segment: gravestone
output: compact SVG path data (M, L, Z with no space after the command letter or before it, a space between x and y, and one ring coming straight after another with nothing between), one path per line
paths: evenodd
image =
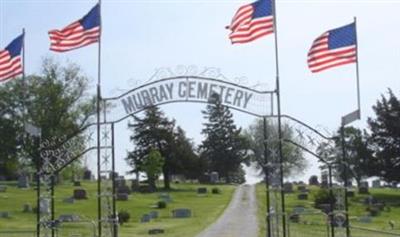
M301 214L301 213L305 212L305 207L301 206L297 206L293 208L293 213L297 214Z
M172 199L168 193L161 193L159 196L160 199L165 202L168 203L172 202Z
M115 181L115 186L118 187L126 187L126 181L124 177L122 176L118 177L117 177Z
M29 185L29 177L26 175L20 175L18 178L18 185L17 183L18 188L27 188L31 187Z
M50 214L50 201L51 200L42 198L41 200L40 198L39 207L40 213L45 214Z
M138 183L136 179L132 179L131 182L131 188L132 192L138 192L139 190L139 181Z
M6 181L6 177L2 175L0 175L0 181Z
M79 181L74 181L74 186L76 187L80 187L81 186L81 182Z
M328 214L331 212L331 208L330 204L319 204L318 207L323 213Z
M86 171L85 169L83 176L83 180L92 180L92 172L91 171L87 169Z
M359 194L369 194L369 190L368 187L359 187Z
M23 213L32 213L33 211L33 209L31 205L29 204L24 204L23 207Z
M363 216L361 217L357 220L361 223L371 223L372 222L372 218L369 216Z
M76 222L80 221L80 217L78 215L70 214L63 214L59 216L58 220L61 222Z
M148 215L152 218L150 219L157 219L159 215L160 214L156 211L152 211L148 213L150 214Z
M73 192L73 198L77 200L87 199L87 193L85 189L75 189Z
M7 186L1 185L0 186L0 192L2 193L6 192L7 188Z
M207 194L208 190L207 192L207 188L203 187L201 187L197 189L197 194Z
M73 197L70 197L63 199L63 203L72 204L76 203L75 202L75 199Z
M381 184L380 180L376 180L372 181L372 188L381 188Z
M283 187L284 191L284 193L293 193L293 184L291 183L284 183Z
M187 218L191 217L192 214L190 209L182 208L180 209L176 209L172 210L172 214L173 218Z
M372 196L369 196L364 199L364 204L367 205L373 205L378 203L378 200Z
M143 223L145 223L150 222L151 218L149 214L144 214L141 218L140 222Z
M126 193L117 193L116 198L117 201L128 201L129 197L130 196Z
M164 229L156 228L154 229L150 229L148 232L149 236L150 235L162 234L165 233Z
M219 181L219 173L217 172L211 172L210 177L210 183L213 184L218 183Z
M289 220L294 223L299 223L300 221L300 215L296 213L294 213L289 216Z
M351 190L350 190L348 191L347 192L347 197L350 198L355 197L355 192Z
M314 175L312 175L309 179L309 185L313 185L318 186L319 184L318 176Z
M3 212L0 212L0 217L3 218L10 218L11 217L9 212L5 212L7 211Z
M308 200L308 194L304 193L302 193L298 195L298 200Z
M119 194L131 194L132 191L131 190L128 186L124 185L125 186L120 186L118 187L117 185L117 190L115 191Z

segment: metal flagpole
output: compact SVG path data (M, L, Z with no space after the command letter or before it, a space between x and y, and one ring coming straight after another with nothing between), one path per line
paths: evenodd
M264 168L265 177L266 193L266 204L267 208L266 212L267 230L267 237L271 237L271 228L270 209L270 192L269 185L270 187L269 176L269 172L268 149L268 144L267 125L266 116L264 116L263 119L263 125L264 145L264 163L265 161Z
M279 146L280 168L280 184L281 198L282 220L283 233L283 237L286 237L286 227L285 204L285 199L283 187L283 160L282 143L282 139L281 116L281 110L280 89L280 85L279 78L280 80L279 71L278 43L277 26L276 1L274 0L273 0L272 0L274 28L275 41L275 45L276 79L276 92L277 96L278 128L278 137L279 141L278 146Z
M357 30L357 19L358 18L354 17L355 31L356 55L356 72L357 90L357 96L358 114L360 120L361 118L361 113L360 96L360 88L359 71L359 56L358 47Z
M101 199L101 172L100 174L101 168L101 155L100 148L101 144L100 135L100 111L101 89L101 37L102 31L101 8L101 0L98 1L99 6L100 18L100 32L98 46L98 71L97 94L97 147L97 193L98 215L98 237L102 237L102 220Z

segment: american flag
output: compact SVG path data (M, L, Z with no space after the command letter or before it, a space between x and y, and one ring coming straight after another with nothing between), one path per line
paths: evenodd
M49 31L49 35L51 43L50 50L58 52L64 52L76 49L99 41L101 32L100 25L100 7L98 3L97 5L90 10L90 12L81 19L69 25L61 30L53 30Z
M272 5L272 0L258 0L256 2L242 6L238 10L233 18L230 26L227 28L231 30L229 37L231 40L232 44L239 43L247 43L255 40L263 36L271 34L274 32L274 23Z
M6 81L6 80L17 76L23 73L23 66L21 61L22 57L21 55L24 39L24 34L22 34L19 36L10 43L4 50L0 50L0 82Z
M357 62L356 28L355 23L353 23L348 25L328 31L323 34L314 41L308 53L308 65L310 69L313 73L320 72L327 69L334 67Z

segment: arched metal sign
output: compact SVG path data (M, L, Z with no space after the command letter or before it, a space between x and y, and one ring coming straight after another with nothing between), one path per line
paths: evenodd
M273 109L272 103L274 91L261 91L219 79L195 76L177 76L153 81L133 89L119 96L110 98L103 98L108 108L107 115L107 121L112 122L118 122L123 120L131 115L142 111L147 107L151 105L160 105L179 102L209 103L213 96L218 95L222 104L233 109L259 117L268 116L272 115Z

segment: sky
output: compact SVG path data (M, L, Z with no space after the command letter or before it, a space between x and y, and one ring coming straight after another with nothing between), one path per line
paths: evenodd
M275 84L275 62L274 37L270 35L248 44L232 45L228 38L229 32L225 29L240 6L253 1L203 0L102 0L102 19L103 25L101 69L102 93L105 97L115 96L147 81L158 68L175 68L180 65L189 66L194 65L198 68L211 67L219 68L226 78L247 78L241 81L246 87L261 83L273 91ZM400 15L400 0L277 0L277 23L282 113L293 116L314 127L323 127L332 132L340 126L341 117L355 110L357 106L355 63L312 75L307 67L306 56L313 40L327 30L351 23L357 16L362 119L351 125L363 128L367 127L366 118L374 116L372 106L390 87L398 96L400 89ZM97 44L62 54L50 52L47 32L52 29L60 29L85 15L98 2L90 0L0 0L0 48L4 47L25 28L26 32L26 74L39 73L43 57L52 57L62 63L73 62L81 65L85 73L91 80L91 93L95 93L97 74ZM167 105L161 107L168 117L174 118L197 145L203 138L201 132L203 120L201 112L205 105L199 104L180 103ZM116 126L116 148L117 170L122 174L129 169L124 161L127 151L132 150L126 121ZM308 157L309 168L302 174L295 175L292 180L306 180L312 174L319 175L318 164L313 158ZM234 118L237 125L245 128L254 121L254 117L234 111ZM95 152L86 157L89 167L94 168Z

